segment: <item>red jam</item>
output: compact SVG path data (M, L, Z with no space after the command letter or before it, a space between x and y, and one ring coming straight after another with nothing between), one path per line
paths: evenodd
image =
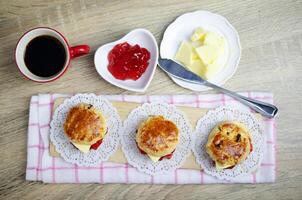
M175 150L174 149L171 153L161 157L159 160L160 161L164 159L164 158L167 159L171 159ZM138 147L138 144L137 146L141 154L146 154L146 152L145 152L141 149Z
M168 154L164 156L163 156L159 159L160 161L164 159L171 159L175 150L174 151L169 154Z
M113 76L117 79L122 80L126 80L128 79L135 80L139 79L146 70L148 66L150 58L150 53L147 49L143 48L142 48L137 44L132 46L126 42L115 45L113 49L109 52L108 57L108 69Z
M97 142L90 146L90 149L97 150L100 145L101 145L102 141L102 139L98 140Z
M97 150L98 148L102 143L102 139L98 140L97 142L90 146L90 150L93 149L93 150ZM105 134L107 134L108 130L108 127L107 129Z
M253 146L250 138L249 137L250 145L250 152L254 151L253 150Z

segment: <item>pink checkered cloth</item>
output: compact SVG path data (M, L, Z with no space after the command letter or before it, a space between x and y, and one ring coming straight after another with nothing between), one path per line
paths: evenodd
M51 157L49 153L49 128L52 112L52 108L54 100L59 97L67 97L70 95L52 94L40 94L31 98L30 105L28 132L27 161L26 176L26 180L35 181L40 181L50 183L136 183L159 184L200 184L223 183L232 183L230 182L222 181L210 176L199 170L181 169L176 170L164 175L155 176L151 176L140 172L128 164L120 164L107 162L103 162L96 166L92 167L83 167L71 164L58 157ZM177 105L205 108L208 109L223 105L238 105L248 109L233 99L222 94L208 94L206 95L178 95L156 96L110 95L104 95L108 100L117 101L140 102L138 103L158 101L165 102ZM262 119L263 126L266 137L266 142L264 156L260 169L255 173L236 179L233 183L257 183L274 182L276 178L276 131L274 119ZM268 102L273 104L273 95L269 93L251 92L241 93L241 94L256 99Z

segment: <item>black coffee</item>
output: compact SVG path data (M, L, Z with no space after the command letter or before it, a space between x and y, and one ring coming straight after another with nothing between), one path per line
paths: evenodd
M43 77L50 77L60 72L63 68L65 64L66 60L66 53L65 49L63 45L59 40L54 37L45 35L43 36L39 36L31 40L26 47L24 59L26 65L30 72L38 76Z

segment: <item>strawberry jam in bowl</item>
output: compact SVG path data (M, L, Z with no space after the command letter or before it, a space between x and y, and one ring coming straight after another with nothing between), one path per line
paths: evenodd
M153 78L158 61L158 48L157 43L152 33L145 29L134 29L120 39L103 45L96 50L94 57L94 62L96 70L103 79L111 84L129 91L140 92L145 92Z
M145 48L140 47L140 45L136 44L135 45L131 45L127 42L116 44L113 48L109 53L108 56L108 69L113 76L117 79L122 80L126 80L130 79L132 80L136 80L140 78L146 70L149 64L150 56L150 52Z

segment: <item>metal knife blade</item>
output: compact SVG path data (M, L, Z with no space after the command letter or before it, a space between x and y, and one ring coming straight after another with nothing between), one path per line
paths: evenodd
M207 81L190 71L186 69L181 65L174 61L170 59L165 59L159 58L158 63L160 68L167 73L172 76L179 79L189 82L194 83L203 84Z
M260 113L264 116L269 118L273 118L277 113L279 109L275 106L271 104L243 96L231 91L216 85L203 79L195 74L185 69L184 67L170 59L159 59L158 63L159 63L160 68L170 75L179 79L189 82L208 86L226 94L234 98L242 103L247 106Z

